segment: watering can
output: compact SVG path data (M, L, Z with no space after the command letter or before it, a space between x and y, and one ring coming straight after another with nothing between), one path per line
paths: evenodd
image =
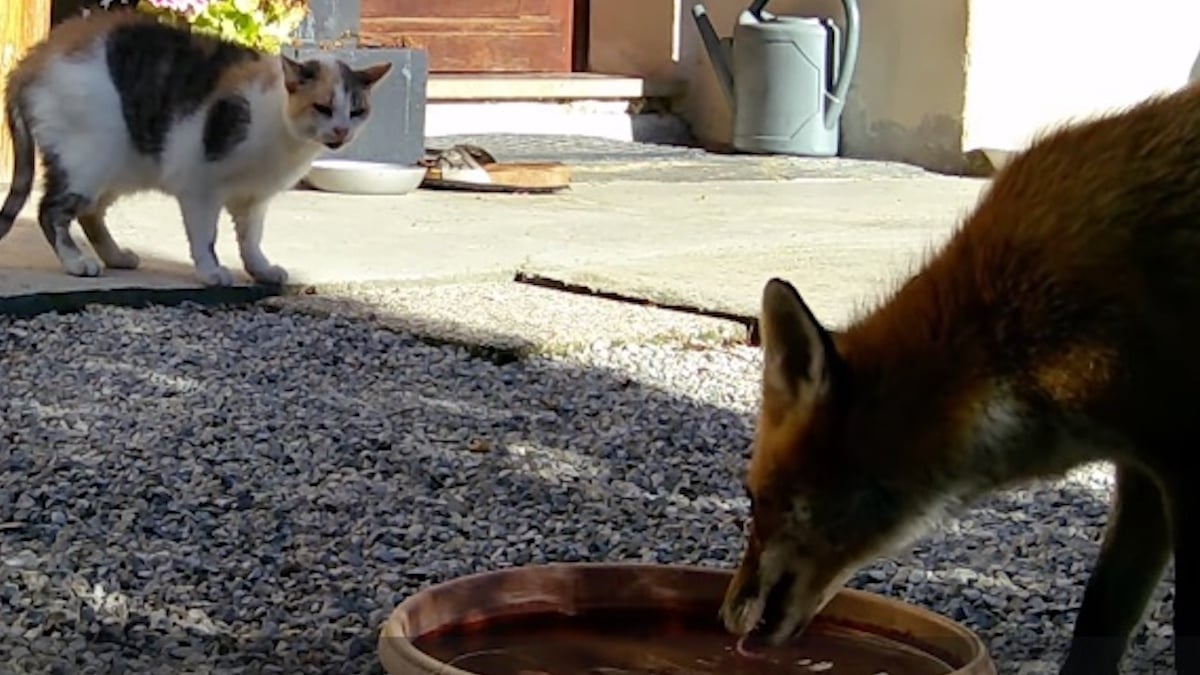
M840 120L857 60L859 41L859 12L856 0L843 0L846 20L844 47L840 30L831 19L775 16L764 10L770 0L755 0L739 15L732 38L719 38L702 4L694 5L692 13L722 89L733 110L733 147L742 152L812 156L836 156L839 150Z

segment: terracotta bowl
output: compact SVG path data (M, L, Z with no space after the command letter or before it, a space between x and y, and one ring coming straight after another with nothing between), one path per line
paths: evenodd
M732 572L715 568L637 564L550 564L509 569L461 577L420 591L399 604L383 627L378 642L381 664L390 675L479 675L480 671L462 669L481 666L464 664L461 668L431 655L427 641L449 633L464 635L510 635L506 628L536 617L552 617L542 625L561 625L597 612L617 618L616 624L636 625L650 615L677 617L675 621L656 623L633 636L620 653L648 655L649 646L681 641L723 654L719 659L749 659L734 652L735 639L722 630L716 614ZM895 669L860 666L868 675L880 672L896 675L997 675L997 671L981 640L965 627L925 609L867 592L844 588L826 607L800 642L813 632L842 636L844 654L887 645L910 655L909 663L936 664ZM794 660L768 669L749 663L743 672L853 674L859 670L848 665L844 671L831 662L815 669L809 659ZM730 672L730 660L712 666L713 670L656 668L625 663L594 663L596 673ZM588 672L586 668L537 663L509 670L490 665L495 672L553 675ZM530 645L555 643L554 637L535 638ZM762 655L771 656L776 650L754 646Z

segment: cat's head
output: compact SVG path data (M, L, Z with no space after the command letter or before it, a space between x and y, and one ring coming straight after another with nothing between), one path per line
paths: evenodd
M390 72L391 64L386 62L356 70L329 55L298 62L281 55L286 90L288 94L287 116L293 133L300 138L314 141L335 150L351 143L358 131L370 116L372 89Z

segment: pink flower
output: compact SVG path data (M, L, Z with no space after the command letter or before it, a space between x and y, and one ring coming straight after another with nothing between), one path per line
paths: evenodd
M189 15L195 15L203 12L207 7L209 0L142 0L156 8L169 10Z

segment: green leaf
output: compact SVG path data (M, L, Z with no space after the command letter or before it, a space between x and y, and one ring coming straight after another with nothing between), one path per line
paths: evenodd
M158 8L143 2L137 5L138 10L155 16L157 20L177 25L191 24L195 31L275 53L279 51L281 43L288 40L308 14L306 0L211 0L202 13L189 17L173 10Z

